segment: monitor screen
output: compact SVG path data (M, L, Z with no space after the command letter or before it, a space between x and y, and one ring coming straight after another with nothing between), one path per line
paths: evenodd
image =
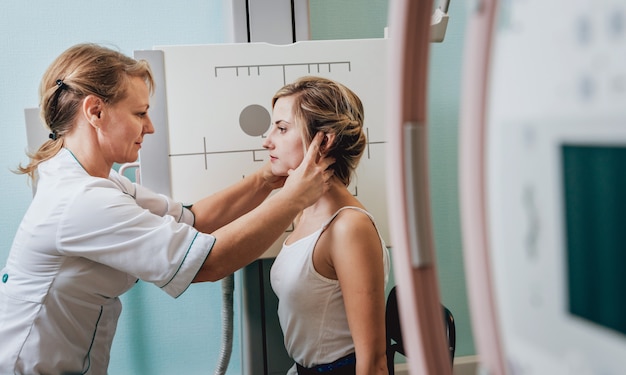
M626 146L563 145L562 149L565 220L565 228L567 270L566 279L569 313L626 335Z

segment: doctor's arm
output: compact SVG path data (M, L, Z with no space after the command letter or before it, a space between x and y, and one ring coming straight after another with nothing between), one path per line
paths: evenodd
M238 218L214 231L210 232L217 240L193 282L212 281L217 281L252 262L271 246L288 227L299 213L305 208L317 201L328 188L326 183L332 174L332 170L326 169L335 161L329 158L318 159L320 142L324 136L321 132L313 140L300 166L291 172L282 189L264 201L257 207ZM244 188L240 187L239 192L245 194ZM230 208L226 206L221 208L226 211Z
M268 161L263 167L234 184L195 203L191 208L195 218L194 227L200 231L206 233L211 233L252 210L265 200L274 189L282 187L286 177L273 176L271 172L271 165Z

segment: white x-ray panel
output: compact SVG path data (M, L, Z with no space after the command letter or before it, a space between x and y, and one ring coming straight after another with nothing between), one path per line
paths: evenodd
M165 90L166 114L162 120L153 116L157 132L165 132L167 136L162 152L166 152L169 165L151 165L152 158L141 152L142 181L150 181L142 175L154 174L169 180L170 193L175 199L185 202L194 202L233 183L261 167L268 159L268 153L261 145L271 123L271 99L275 92L285 84L305 75L321 76L336 80L351 88L362 99L365 110L365 128L369 142L350 189L375 217L385 241L390 244L386 222L384 165L385 149L384 115L385 105L386 39L360 39L358 40L306 41L284 46L259 43L174 46L158 46L152 58L161 56L164 78L163 87L157 86L157 97ZM264 256L276 255L284 235ZM153 67L160 65L151 61Z

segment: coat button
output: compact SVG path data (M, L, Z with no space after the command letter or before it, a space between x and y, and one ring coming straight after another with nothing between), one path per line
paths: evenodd
M9 275L5 273L2 277L2 282L5 283L6 283L9 277Z

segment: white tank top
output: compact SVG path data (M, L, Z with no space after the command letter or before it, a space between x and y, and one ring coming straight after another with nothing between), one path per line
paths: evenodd
M290 357L303 366L308 367L332 362L355 351L349 328L341 289L338 281L324 277L314 269L312 257L314 248L321 234L343 209L354 209L364 213L374 222L371 214L357 207L347 206L341 208L331 217L324 224L319 230L289 245L284 244L270 271L270 279L273 290L279 299L278 316L284 336L285 347ZM384 265L385 286L387 282L389 270L389 253L379 234Z

